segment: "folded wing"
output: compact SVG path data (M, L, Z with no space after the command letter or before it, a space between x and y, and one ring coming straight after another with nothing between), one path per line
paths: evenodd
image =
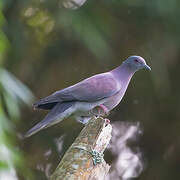
M91 77L80 82L74 85L56 92L49 96L42 99L36 103L34 105L35 108L46 109L51 109L59 102L78 101L92 102L100 100L111 96L115 94L120 90L120 86L119 82L115 79L111 73L102 73L104 74L99 74Z

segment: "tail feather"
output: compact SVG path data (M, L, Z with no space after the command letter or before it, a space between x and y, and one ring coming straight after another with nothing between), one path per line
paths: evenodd
M34 134L41 130L49 127L61 121L66 117L70 115L73 111L72 107L71 109L72 110L66 111L67 110L71 107L74 106L72 105L76 102L67 102L65 103L57 103L41 122L40 122L37 124L27 132L24 136L25 138L28 137L29 137Z

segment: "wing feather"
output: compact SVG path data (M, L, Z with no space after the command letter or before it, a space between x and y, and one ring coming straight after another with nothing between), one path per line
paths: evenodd
M119 91L121 87L119 83L110 72L108 73L104 73L93 76L78 83L74 85L56 92L49 96L42 99L33 105L37 108L40 107L43 109L42 107L46 105L46 109L52 105L53 103L71 101L83 101L88 102L101 100L101 99L109 97L115 94Z

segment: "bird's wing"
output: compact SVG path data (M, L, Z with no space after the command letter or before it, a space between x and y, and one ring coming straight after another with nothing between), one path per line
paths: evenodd
M51 104L63 101L63 102L70 101L83 101L90 102L100 100L111 96L115 94L120 90L121 86L119 83L109 71L108 73L104 73L93 76L78 83L74 85L56 92L49 96L42 99L36 103L35 102L35 107L39 108L48 104Z

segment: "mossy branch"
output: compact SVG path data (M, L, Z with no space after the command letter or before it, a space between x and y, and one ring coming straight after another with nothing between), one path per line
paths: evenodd
M82 130L79 135L71 146L67 151L56 169L50 178L50 180L104 180L106 175L109 171L110 167L104 160L100 163L93 161L93 158L91 153L92 151L93 150L100 153L103 153L109 143L111 136L112 127L109 123L108 125L103 118L92 118L88 123Z

